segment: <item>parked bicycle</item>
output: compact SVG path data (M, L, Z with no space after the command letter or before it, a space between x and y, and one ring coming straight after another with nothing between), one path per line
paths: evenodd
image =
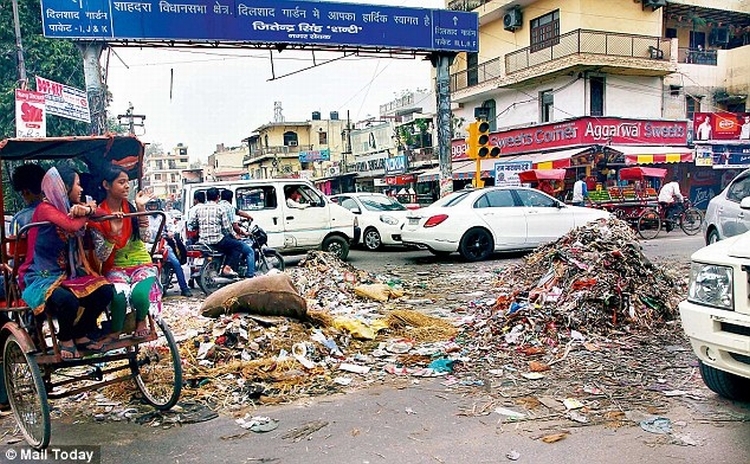
M638 218L637 229L640 236L645 239L652 239L656 238L663 228L668 232L679 227L688 235L692 236L697 234L701 230L701 226L703 219L703 213L699 210L691 205L689 200L685 199L682 206L682 210L676 214L673 213L668 215L667 210L668 208L660 204L654 207L649 207L643 210Z

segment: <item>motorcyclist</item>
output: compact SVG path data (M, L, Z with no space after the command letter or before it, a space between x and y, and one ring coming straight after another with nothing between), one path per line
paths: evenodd
M237 277L236 268L242 253L243 243L232 236L233 227L228 217L226 209L217 203L219 199L219 190L212 186L206 193L207 202L197 207L187 227L191 230L200 230L200 242L214 247L227 257L226 263L221 272L224 277Z
M255 277L255 264L256 258L252 245L241 239L251 235L245 232L240 225L238 217L240 214L244 217L252 220L252 216L245 212L237 209L232 205L233 193L229 188L221 191L220 195L221 199L218 204L223 207L226 211L236 237L241 240L242 246L242 253L246 260L247 268L245 277Z

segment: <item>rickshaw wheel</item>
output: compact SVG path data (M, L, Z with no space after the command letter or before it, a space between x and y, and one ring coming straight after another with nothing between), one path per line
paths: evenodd
M51 426L48 399L42 375L38 365L33 355L25 353L16 337L11 334L6 340L3 350L4 379L6 386L8 398L15 419L25 439L30 446L38 450L46 448L50 442Z
M681 216L680 221L680 225L683 231L688 235L696 235L701 229L701 225L703 220L703 216L702 212L696 209L691 207L684 211Z
M130 361L130 366L138 388L143 395L146 402L160 410L168 410L176 404L180 396L182 385L182 369L179 351L171 331L161 318L153 319L158 339L142 343L135 347L135 355Z
M657 211L651 208L647 208L639 215L638 220L637 227L639 235L644 239L650 240L657 237L661 228L661 220Z

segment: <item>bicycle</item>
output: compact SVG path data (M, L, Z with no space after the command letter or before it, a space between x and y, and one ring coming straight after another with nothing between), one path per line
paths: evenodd
M678 226L682 229L685 234L691 236L695 235L701 230L701 226L704 216L702 212L690 204L689 200L685 199L683 203L683 210L675 217L667 217L667 207L660 204L655 207L649 207L643 210L638 218L637 227L637 231L641 237L648 240L656 238L664 225L668 232Z

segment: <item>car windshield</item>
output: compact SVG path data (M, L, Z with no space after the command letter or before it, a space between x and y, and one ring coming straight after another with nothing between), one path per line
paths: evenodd
M384 195L368 195L366 196L360 196L359 198L364 207L368 210L373 211L403 211L407 209L406 207L394 199Z

